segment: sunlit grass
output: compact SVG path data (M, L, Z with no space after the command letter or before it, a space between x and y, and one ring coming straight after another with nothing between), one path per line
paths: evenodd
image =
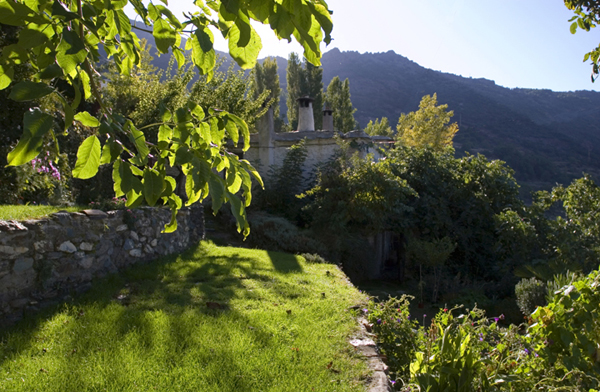
M41 205L0 205L0 220L21 220L39 218L46 216L52 213L64 210L70 212L80 211L89 207L80 206L70 207L45 206Z
M348 307L365 301L365 296L347 284L343 274L331 264L307 264L300 256L257 250L218 247L209 242L175 259L138 266L124 273L96 282L92 290L74 302L40 314L0 334L0 390L15 391L360 391L365 390L364 380L368 373L364 360L358 359L347 339L358 327Z

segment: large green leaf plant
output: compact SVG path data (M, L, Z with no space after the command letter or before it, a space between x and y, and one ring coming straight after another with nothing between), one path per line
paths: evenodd
M148 142L143 128L138 129L131 120L115 114L103 103L96 66L101 58L100 49L104 50L122 74L127 74L141 62L141 45L129 17L124 10L129 3L135 9L136 19L151 27L155 44L160 53L172 52L180 67L185 63L184 51L190 51L194 66L210 81L216 64L213 30L219 33L228 41L230 54L242 68L252 68L262 47L260 38L250 21L268 24L279 39L291 41L292 37L303 46L306 59L315 65L320 65L320 42L330 43L332 26L330 12L324 0L195 0L181 22L164 4L143 3L138 0L0 0L0 24L20 27L18 43L4 47L0 56L0 89L11 88L10 98L20 102L34 100L53 94L62 104L65 133L75 121L96 131L79 146L73 176L82 179L93 178L101 164L112 164L116 197L126 195L128 207L137 206L145 200L148 205L164 204L172 208L171 222L165 226L166 233L176 229L176 214L184 202L175 194L176 180L166 173L169 166L180 166L186 176L187 206L211 195L214 212L228 201L240 231L248 236L249 230L245 210L251 200L251 176L263 184L258 173L248 162L225 150L225 140L230 139L236 144L243 139L243 150L249 149L249 128L241 118L231 113L215 109L204 110L192 101L173 112L163 109L157 144ZM17 145L8 155L8 165L15 166L29 162L41 152L43 139L48 135L56 141L52 115L35 107L24 115L23 134ZM30 79L12 84L15 68L21 64L28 64L33 71ZM81 110L83 100L91 101L98 113ZM73 94L66 94L65 84Z

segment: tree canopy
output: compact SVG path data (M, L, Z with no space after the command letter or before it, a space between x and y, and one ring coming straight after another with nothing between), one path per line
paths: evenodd
M437 106L437 95L433 93L433 96L426 95L421 100L418 111L406 114L402 114L397 125L397 136L403 145L414 147L429 147L437 151L441 151L448 146L452 146L452 141L455 134L458 130L458 126L456 123L448 124L454 113L453 111L447 111L448 104Z
M338 76L335 76L327 87L325 100L329 106L333 111L333 115L334 129L338 130L345 133L358 128L358 125L353 115L356 110L352 105L350 94L349 80L346 78L343 83Z
M570 30L572 34L575 34L578 28L589 32L593 28L597 26L600 22L600 1L596 0L564 0L565 6L576 14L568 21L572 22L570 26ZM593 83L600 73L600 43L597 47L584 55L584 62L591 60L592 62L592 70L591 79Z
M252 68L261 48L261 40L251 24L251 20L269 25L279 39L296 40L303 46L305 59L320 66L320 42L330 43L332 26L330 13L324 0L302 0L291 2L260 0L242 3L236 0L195 1L195 12L186 13L182 22L165 6L133 0L102 2L87 0L68 1L30 0L0 0L0 24L20 27L18 42L4 47L0 59L0 89L11 88L9 98L22 103L53 94L61 102L64 120L63 132L68 132L74 121L94 131L79 147L73 176L82 179L93 177L101 164L112 164L115 195L126 195L129 208L145 201L149 206L160 202L171 207L172 219L165 231L176 230L176 212L184 203L174 192L175 180L165 173L169 166L180 165L186 177L187 206L211 195L214 211L229 201L240 231L247 235L249 227L245 217L245 208L251 202L251 174L262 184L260 176L250 164L225 150L225 138L231 139L236 146L242 137L244 150L249 148L249 128L239 116L213 108L206 110L192 101L172 112L161 105L157 144L148 143L144 130L128 118L113 114L102 98L96 68L102 47L121 73L127 74L142 61L140 41L124 8L131 3L139 21L151 27L156 47L160 53L172 52L180 68L185 63L184 51L190 51L193 63L208 80L212 78L216 62L213 31L219 32L228 42L230 54L242 68ZM37 107L24 114L23 133L17 145L7 156L8 164L14 166L29 162L39 154L44 137L49 133L56 141L53 115ZM26 63L32 71L32 76L15 84L15 68ZM94 110L81 110L80 105L85 100L94 101ZM71 95L57 86L67 85ZM101 144L100 135L107 137Z
M323 88L322 75L323 71L321 67L315 66L305 60L303 65L300 61L299 56L295 53L290 53L286 75L287 83L287 97L286 102L288 110L287 113L288 122L292 130L297 130L299 109L297 99L304 96L310 96L313 100L313 112L315 125L315 129L320 129L322 125Z

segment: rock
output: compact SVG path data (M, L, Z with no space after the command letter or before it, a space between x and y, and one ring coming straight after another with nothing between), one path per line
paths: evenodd
M126 224L123 224L116 227L116 232L120 232L125 231L129 228L128 227Z
M154 249L149 245L147 243L144 247L144 252L151 254L154 253Z
M29 251L29 248L25 247L16 247L10 246L0 245L0 253L3 253L12 256L17 256L25 253Z
M137 233L135 231L131 231L130 234L130 238L135 241L139 241L139 237Z
M66 241L62 243L61 243L58 249L59 250L66 253L74 253L77 251L77 247L70 241Z
M82 251L78 251L73 254L75 258L79 260L85 257L86 253Z
M131 239L127 239L124 244L123 247L124 250L127 251L132 249L135 248L135 245Z
M87 215L90 220L100 220L108 218L110 216L105 212L100 210L90 209L86 209L88 210L83 210L83 213Z
M129 251L129 254L130 256L138 258L142 256L142 250L140 249L133 249Z
M88 269L93 265L95 258L91 256L83 258L79 261L79 265L85 269Z
M52 243L49 241L39 241L34 243L34 248L36 252L43 253L47 251L51 251L52 249Z
M145 242L147 241L147 237L144 236L140 238L140 242L144 243Z
M150 244L152 247L156 247L158 243L158 240L157 239L153 239L150 243Z
M15 272L19 272L28 270L32 268L34 263L34 259L32 258L18 258L15 262L13 266L13 271Z
M29 299L27 298L19 298L21 299L16 299L12 301L9 303L12 308L22 308L28 304L29 303Z
M86 251L91 251L94 249L94 245L90 243L86 242L82 242L79 247L81 250Z
M8 221L6 221L0 220L0 232L21 231L25 231L29 230L23 225L19 222L14 220Z

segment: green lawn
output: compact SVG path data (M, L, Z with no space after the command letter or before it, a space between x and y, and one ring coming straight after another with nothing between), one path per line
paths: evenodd
M369 373L364 360L357 357L347 338L358 330L350 306L367 301L364 295L346 283L345 276L334 266L326 264L309 264L301 257L282 253L224 247L206 242L178 257L132 268L126 272L95 282L92 290L73 302L38 314L0 334L0 390L15 391L363 391Z
M0 205L0 220L21 220L38 218L43 217L55 212L63 210L71 212L80 211L89 207L78 206L72 207L43 206L41 205Z

